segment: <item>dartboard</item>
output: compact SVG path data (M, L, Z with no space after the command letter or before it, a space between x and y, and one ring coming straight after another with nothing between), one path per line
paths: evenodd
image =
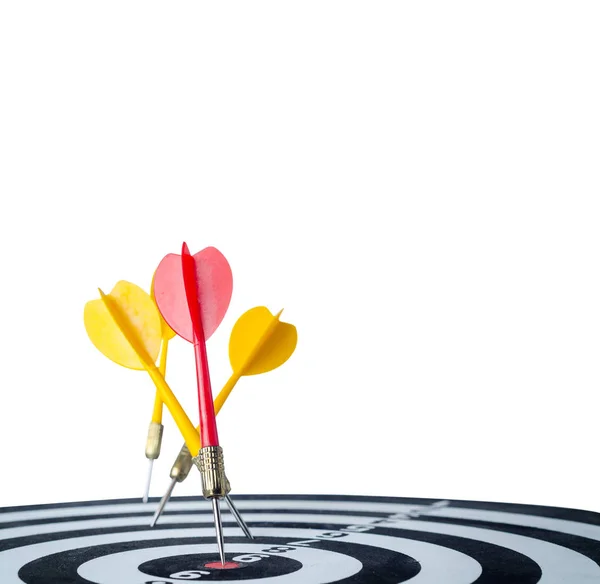
M0 509L0 583L55 584L87 583L104 584L161 584L197 581L242 581L248 584L261 582L294 584L328 583L495 584L577 584L600 583L600 514L557 508L491 503L393 498L271 495L234 497L256 539L246 539L224 507L223 512L227 565L219 564L210 502L196 498L173 498L156 527L148 527L158 501L144 504L136 500L116 500Z

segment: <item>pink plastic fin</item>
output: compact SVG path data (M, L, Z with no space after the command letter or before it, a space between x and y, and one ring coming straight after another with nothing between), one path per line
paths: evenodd
M192 256L195 264L196 296L205 339L208 340L218 327L225 316L231 300L233 284L231 268L223 254L214 247L208 247ZM190 342L194 340L192 321L184 281L182 266L182 256L175 254L167 254L160 263L156 271L154 281L154 291L156 303L165 321L177 334Z

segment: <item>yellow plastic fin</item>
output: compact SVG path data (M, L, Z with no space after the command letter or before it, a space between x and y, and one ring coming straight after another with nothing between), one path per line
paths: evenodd
M145 368L136 350L124 335L114 319L107 305L107 301L118 309L120 317L125 320L128 327L135 331L137 339L144 351L154 363L158 357L161 343L162 333L160 315L152 298L143 290L134 284L124 281L119 281L107 297L88 302L84 309L84 324L88 335L93 344L107 357L113 361L125 367L137 370L141 370Z
M254 375L268 372L280 366L288 360L295 350L297 342L297 331L295 326L287 323L278 322L274 330L261 347L244 371L244 375Z
M234 326L230 337L229 352L230 361L233 371L243 375L253 375L268 372L283 364L293 354L297 341L297 334L296 329L292 324L279 322L279 314L273 315L266 307L260 306L249 310L240 317Z

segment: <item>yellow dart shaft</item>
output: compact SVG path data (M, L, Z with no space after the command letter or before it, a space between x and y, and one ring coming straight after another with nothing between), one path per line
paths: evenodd
M155 393L155 397L154 401L153 410L151 421L154 423L160 424L162 423L163 403L159 393L158 388Z
M145 366L156 387L164 404L166 405L186 443L191 453L198 453L201 447L199 433L195 428L160 372L154 364Z
M152 422L160 424L162 422L163 404L158 387L155 394L154 407L152 417ZM160 357L159 370L164 378L166 374L166 368L168 349L168 339L163 338Z
M237 382L242 376L241 372L233 372L232 374L222 389L214 400L214 404L215 414L218 414Z

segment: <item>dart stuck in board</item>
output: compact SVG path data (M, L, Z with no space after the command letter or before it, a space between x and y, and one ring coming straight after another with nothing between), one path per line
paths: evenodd
M230 302L233 283L231 269L225 257L215 248L207 248L194 256L189 253L188 245L183 243L181 256L167 255L158 266L154 280L154 292L157 305L166 322L178 335L193 343L196 369L201 448L193 460L201 474L203 496L212 502L221 562L225 563L223 535L219 501L230 493L231 487L226 475L223 451L219 443L205 340L218 326L224 317Z
M214 402L206 348L206 342L222 322L230 303L233 285L231 269L223 254L211 246L192 256L184 242L181 255L167 254L159 264L153 276L150 295L131 282L119 281L108 295L99 289L100 299L87 302L84 311L84 324L90 340L105 356L122 366L148 372L156 390L145 452L150 464L143 501L148 500L153 460L159 456L162 437L162 406L167 407L185 441L171 471L171 484L157 509L151 524L155 524L166 504L176 483L184 480L194 464L201 474L203 498L211 500L220 564L226 566L224 539L219 501L225 499L234 518L246 536L252 538L251 531L229 496L231 488L225 472L224 460L217 430L216 417L241 376L264 373L277 368L290 358L296 347L297 335L295 326L280 321L281 311L274 316L266 307L259 306L246 311L234 325L229 342L229 358L232 369L230 377ZM165 378L168 342L177 335L193 344L197 384L198 408L200 423L196 429ZM160 354L160 365L155 365Z

